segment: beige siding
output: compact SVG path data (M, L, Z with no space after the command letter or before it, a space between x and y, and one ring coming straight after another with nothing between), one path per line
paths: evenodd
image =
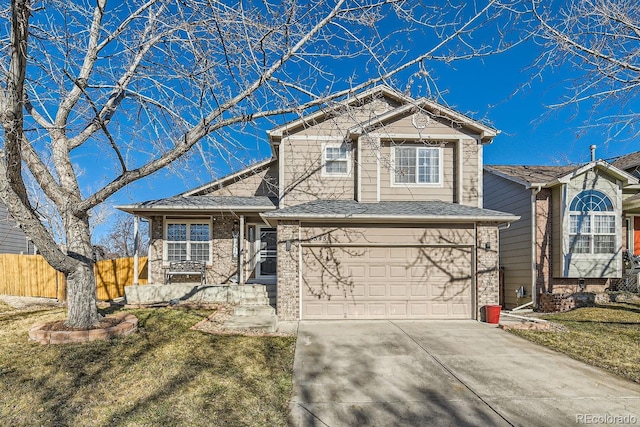
M429 114L429 119L426 123L420 119L420 113L417 115L408 113L406 116L402 117L371 132L382 137L392 138L396 135L411 135L416 134L418 138L431 139L437 139L438 136L453 136L456 138L466 138L470 135L465 133L459 124L451 122L447 120L435 118Z
M323 147L327 144L340 144L342 140L328 140L312 138L308 139L286 139L282 142L283 146L283 153L284 199L281 207L294 205L320 199L355 199L356 173L354 166L354 151L352 146L350 162L350 174L346 176L328 176L323 173Z
M358 198L359 202L377 202L379 198L379 184L380 162L380 142L378 138L365 137L361 137L358 142L359 146L359 151L360 158L357 160L359 167L358 171L360 175L359 179L360 183Z
M313 319L459 318L466 319L472 318L472 277L471 254L475 240L475 233L472 225L457 225L434 227L409 226L401 227L354 227L342 226L330 227L308 224L301 228L302 244L302 319Z
M575 196L585 189L591 189L600 190L611 199L616 213L616 247L621 247L622 243L622 207L621 192L616 181L605 174L595 172L591 170L574 178L567 184L566 213L563 223L566 230L563 247L563 256L565 263L562 277L582 278L603 277L621 277L622 273L621 257L617 254L572 254L569 245L569 216L568 207Z
M487 172L484 176L484 208L498 210L520 216L521 219L511 224L509 228L500 231L500 266L504 268L505 302L506 308L513 308L531 300L533 267L532 262L532 219L531 190L527 190L521 185ZM515 292L520 286L524 286L526 293L526 298L518 299Z
M395 244L414 245L473 245L475 241L473 225L467 224L441 224L437 226L383 226L357 227L342 225L329 226L310 223L305 225L301 230L302 244L331 244L348 245L352 244L363 245Z
M480 195L479 192L480 188L479 172L481 169L481 147L476 140L465 139L461 140L463 157L460 161L463 169L462 196L461 204L476 207L481 207L479 199Z
M443 164L443 181L442 185L436 186L414 185L392 184L392 144L388 141L384 141L381 147L380 195L381 200L390 201L425 200L439 200L447 202L456 202L455 192L457 175L454 161L455 157L456 143L446 143L442 148Z
M228 183L223 184L219 187L209 189L201 194L207 194L219 196L261 196L278 197L278 163L274 162L269 168L256 173L250 174Z
M327 115L322 122L308 122L304 128L294 133L298 135L310 136L321 135L341 138L345 136L345 132L350 128L355 125L372 119L376 116L400 105L397 102L386 98L382 98L367 102L361 106L343 107Z

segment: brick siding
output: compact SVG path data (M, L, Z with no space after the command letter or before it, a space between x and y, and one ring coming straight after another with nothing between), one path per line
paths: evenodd
M279 221L277 228L277 279L278 283L277 296L277 314L279 319L284 321L297 320L300 318L300 303L299 294L300 290L299 277L299 258L301 248L299 238L299 223L296 221ZM287 242L290 242L290 247L287 251Z
M498 257L499 249L498 230L496 225L490 224L478 224L477 229L477 236L476 277L477 291L476 318L481 320L481 313L485 305L499 305L499 261ZM486 247L489 243L489 248Z

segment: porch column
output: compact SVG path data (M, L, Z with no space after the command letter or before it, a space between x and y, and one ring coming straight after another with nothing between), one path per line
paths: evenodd
M238 254L239 263L238 270L238 285L245 285L244 270L244 245L245 223L245 219L244 215L240 215L239 222L239 231Z
M134 264L133 283L134 287L139 285L139 224L139 218L136 214L134 217L134 240L133 244L134 254Z

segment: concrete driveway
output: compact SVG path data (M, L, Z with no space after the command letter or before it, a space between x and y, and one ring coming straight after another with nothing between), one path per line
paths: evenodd
M538 426L613 425L640 425L640 386L516 337L491 325L470 321L336 321L316 322L304 321L299 324L294 366L294 393L291 404L291 424L303 426L378 426L415 425L419 426L506 425Z

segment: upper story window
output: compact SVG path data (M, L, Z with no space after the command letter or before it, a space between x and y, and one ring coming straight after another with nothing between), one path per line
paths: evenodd
M394 148L394 184L442 184L442 157L441 148L437 147L399 146Z
M616 239L615 216L613 205L610 198L600 191L596 190L584 190L574 197L570 205L569 214L570 249L572 253L593 254L611 254L616 252L615 243Z
M323 174L329 176L349 176L350 172L351 156L351 149L350 144L344 143L337 143L335 144L326 144L323 149Z
M192 221L180 220L167 222L166 229L165 252L164 261L183 261L187 260L196 261L210 262L211 257L210 250L210 238L211 240L210 224L199 220Z

